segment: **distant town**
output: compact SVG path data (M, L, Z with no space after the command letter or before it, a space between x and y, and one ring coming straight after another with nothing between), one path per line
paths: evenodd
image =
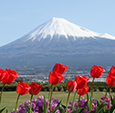
M15 80L18 81L33 82L37 82L46 83L48 82L48 79L49 73L40 73L36 75L18 75L17 79ZM79 75L77 76L82 75L90 78L89 82L93 81L92 80L92 77L90 76L90 72L86 71L76 71L76 73L66 72L62 75L65 76L62 82L67 82L69 80L74 80L75 79L75 75ZM101 76L100 78L95 78L95 81L100 82L105 82L106 81L106 77L108 73L108 70L105 70Z

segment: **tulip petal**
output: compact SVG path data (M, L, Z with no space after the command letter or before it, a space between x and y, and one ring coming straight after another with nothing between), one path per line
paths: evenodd
M71 92L75 91L77 86L77 85L76 81L70 80L69 80L66 86L66 89Z
M22 81L23 82L18 82L16 89L16 92L21 95L27 94L31 88L30 86Z
M52 73L51 71L49 74L49 80L48 78L49 83L52 83L50 84L55 85L61 82L64 78L65 77L60 74L61 73L54 72Z
M113 76L109 76L109 74L106 78L106 83L107 85L113 87L111 86L115 86L115 77Z
M77 92L79 95L84 95L88 92L89 88L90 87L86 86L81 89L78 89Z
M91 76L97 78L99 78L103 72L104 70L104 68L100 66L95 65L93 66L92 67L90 73Z

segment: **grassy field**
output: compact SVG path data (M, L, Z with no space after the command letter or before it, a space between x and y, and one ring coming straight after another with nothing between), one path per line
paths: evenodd
M15 91L11 92L3 92L2 99L0 107L0 109L4 107L6 107L6 108L9 112L10 113L10 111L12 111L15 107L16 99L18 95ZM53 97L55 98L59 98L57 99L62 100L62 103L65 104L66 102L66 100L68 93L64 92L53 92ZM25 101L30 99L30 95L29 94L25 94L27 95L20 96L18 107L19 105L19 104L23 103ZM100 96L104 96L105 92L100 92L96 91L98 92L94 92L94 96L93 97L97 99L101 98L100 97ZM42 92L42 91L37 95L33 97L37 97L35 98L39 97L41 95L45 95L46 99L48 97L48 93L50 92ZM72 101L72 100L74 93L71 93L70 97L70 101ZM78 95L76 95L76 98L78 98ZM114 95L114 93L111 94ZM83 96L86 97L86 95ZM90 91L89 94L90 96ZM3 113L5 113L4 111Z

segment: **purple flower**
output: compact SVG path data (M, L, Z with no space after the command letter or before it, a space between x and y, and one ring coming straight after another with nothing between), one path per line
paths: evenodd
M42 95L37 98L34 98L32 101L32 111L35 113L42 113L41 110L42 106L43 107L44 102L44 98ZM86 100L83 96L83 98L79 100L79 103L77 99L76 98L74 104L73 102L69 102L68 111L70 113L72 112L72 104L74 105L74 109L77 109L83 107L84 105L87 101L87 98ZM27 111L26 106L25 108L25 104L29 106L30 108L30 101L26 100L22 105L21 103L18 109L17 107L17 113L26 113ZM58 104L59 100L56 98L52 98L51 103L51 112L53 111ZM107 103L106 108L109 109L109 99L107 96L105 100L105 96L101 96L103 97L100 97L100 104L103 104L104 102ZM96 109L97 105L97 101L94 97L92 100L92 112ZM89 113L88 105L86 105L83 113ZM46 107L48 103L48 100L46 97ZM59 108L56 112L56 113L60 113ZM50 106L48 109L48 113L50 113ZM61 105L65 112L65 107L64 109L62 103ZM11 113L16 113L13 111L11 111ZM80 113L80 111L78 112ZM112 104L111 105L112 107Z
M44 97L42 95L40 96L39 97L36 101L38 103L39 107L42 107L44 103Z
M73 102L69 102L69 106L70 104L72 107Z
M100 102L102 105L105 101L106 105L107 103L106 108L109 109L109 102L110 100L107 96L105 100L105 96L101 96L100 99L101 99ZM112 104L111 105L112 107Z

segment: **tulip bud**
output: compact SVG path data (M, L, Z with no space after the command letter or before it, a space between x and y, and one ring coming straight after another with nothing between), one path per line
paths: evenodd
M30 84L30 86L31 88L29 92L31 95L37 95L40 91L42 87L42 86L39 85L41 84L37 84L33 82Z
M27 94L31 88L26 82L25 84L22 80L22 82L18 82L16 90L17 93L21 95Z
M69 80L66 86L66 89L70 92L72 92L76 90L77 86L77 85L76 81L70 80Z
M104 68L100 66L95 65L93 66L92 67L90 73L92 77L97 78L99 78L103 72L104 70Z

